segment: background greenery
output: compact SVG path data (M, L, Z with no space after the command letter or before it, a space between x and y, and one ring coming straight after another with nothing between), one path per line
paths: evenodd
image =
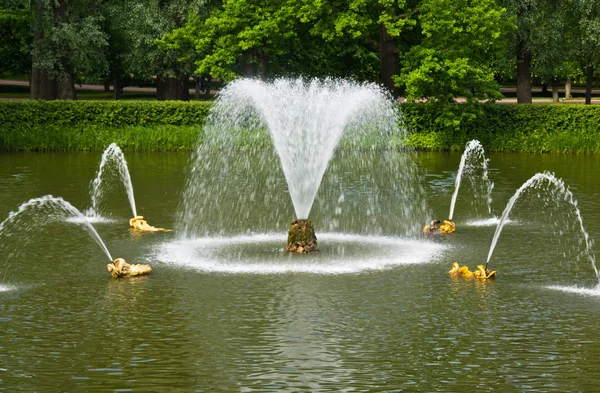
M226 82L240 76L266 78L286 76L337 77L380 83L394 95L413 100L450 102L459 97L468 100L495 100L501 97L499 86L508 82L516 84L518 103L530 103L532 82L552 90L557 101L559 85L567 87L573 82L585 83L587 104L591 102L592 88L600 74L600 2L595 0L217 0L4 0L0 5L0 75L26 75L31 82L31 99L77 99L75 84L83 82L113 85L114 99L120 99L123 87L143 82L155 86L158 100L189 100L190 77L198 84L217 78Z
M206 102L163 102L153 101L93 102L71 101L0 101L0 151L40 150L102 150L114 141L125 150L192 150L202 139L202 127L212 105ZM396 149L405 146L423 150L451 150L462 151L469 140L478 139L488 151L588 153L600 153L600 107L581 105L550 105L483 104L474 102L469 104L415 103L401 104L404 126L408 132L408 137L401 140L398 134L385 141L378 141L377 145L386 145Z

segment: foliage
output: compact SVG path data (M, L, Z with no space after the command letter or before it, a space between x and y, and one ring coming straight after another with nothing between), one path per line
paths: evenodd
M107 65L104 54L104 48L108 45L106 33L101 28L103 17L100 11L100 2L93 0L54 1L48 0L32 0L31 5L34 17L33 22L33 30L36 38L33 43L33 66L47 71L55 80L60 80L72 74L85 76L89 79L93 79L105 73Z
M27 150L103 150L110 142L117 142L123 149L138 150L192 150L202 134L201 128L212 104L204 102L159 102L153 101L91 102L69 101L0 101L0 151ZM569 104L549 105L541 104L528 106L505 104L482 104L474 102L466 104L429 103L425 104L402 104L403 124L409 135L404 141L397 141L397 135L376 135L386 141L377 141L367 138L368 146L405 146L426 150L450 150L461 151L469 140L477 139L490 151L542 153L600 153L600 106L590 106ZM241 144L269 143L258 137L255 130L246 130Z
M404 122L409 132L408 145L419 149L434 150L448 150L461 151L469 140L477 139L490 151L541 153L547 152L558 153L600 153L600 106L539 104L526 106L507 104L501 105L472 103L470 104L402 104Z
M7 73L20 74L29 74L31 71L31 60L30 49L32 41L32 37L30 29L31 21L31 16L27 9L19 8L17 9L0 9L0 77Z
M421 43L411 47L404 60L403 71L396 81L406 86L407 98L413 100L424 98L442 101L451 101L457 97L465 97L469 100L476 99L496 99L501 97L498 86L494 79L494 65L497 59L501 57L505 33L511 29L511 20L505 17L505 10L497 6L495 0L479 0L475 1L461 0L423 0L420 6L419 20L423 36Z
M106 102L56 101L0 101L0 150L103 150L110 142L118 142L121 148L139 150L192 150L211 104L200 102L167 102L145 101Z

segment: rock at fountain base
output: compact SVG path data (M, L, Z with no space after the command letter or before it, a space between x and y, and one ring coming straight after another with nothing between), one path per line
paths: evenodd
M143 216L137 216L129 220L131 229L136 231L145 232L156 232L160 231L167 232L173 231L169 229L159 228L149 225L143 218Z
M116 258L111 264L107 264L107 268L113 278L134 276L150 274L152 269L149 265L143 264L128 264L125 260L121 258Z
M298 219L292 222L288 231L288 235L287 244L285 250L287 252L304 253L317 252L319 251L317 243L317 239L311 221L307 219L306 220Z

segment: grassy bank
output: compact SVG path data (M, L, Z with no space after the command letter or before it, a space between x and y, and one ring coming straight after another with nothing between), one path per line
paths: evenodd
M0 101L0 151L43 150L65 151L74 150L102 150L114 141L125 150L165 151L170 150L192 150L201 136L201 128L212 104L205 102L168 102L146 101L111 102L53 101ZM479 139L487 151L578 153L600 153L600 106L570 105L533 105L463 104L439 106L427 104L402 104L403 124L409 131L409 137L403 142L419 150L452 150L461 151L470 139ZM393 135L385 141L376 141L378 145L398 145L398 135Z

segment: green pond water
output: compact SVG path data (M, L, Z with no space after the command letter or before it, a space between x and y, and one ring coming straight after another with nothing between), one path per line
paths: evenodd
M446 219L461 154L423 152L413 157L419 176L401 176L408 166L402 152L337 152L325 175L311 213L322 253L309 256L283 254L287 227L295 215L277 160L243 156L246 164L230 168L219 164L220 153L207 154L207 169L200 175L198 200L184 203L191 154L167 153L126 153L138 210L152 225L178 229L174 232L136 235L127 229L131 213L123 187L115 180L102 203L102 220L93 224L114 257L123 257L131 263L151 263L152 276L113 280L106 269L107 257L82 227L70 221L53 222L33 231L43 211L27 213L18 225L5 227L0 235L0 392L107 392L352 391L371 392L422 391L463 392L484 391L593 392L600 386L600 293L593 268L581 245L582 234L574 222L574 208L563 201L543 202L552 190L533 190L517 202L489 264L499 277L489 283L452 278L446 274L455 260L474 268L486 260L496 223L468 181L463 182L454 214L458 229L453 235L429 240L418 231L429 219ZM0 155L0 222L23 202L47 194L61 197L83 211L90 206L89 184L97 170L101 153L9 154ZM576 197L586 230L592 240L600 238L600 162L597 156L488 154L493 187L492 215L499 217L512 194L535 173L547 170L564 180Z

